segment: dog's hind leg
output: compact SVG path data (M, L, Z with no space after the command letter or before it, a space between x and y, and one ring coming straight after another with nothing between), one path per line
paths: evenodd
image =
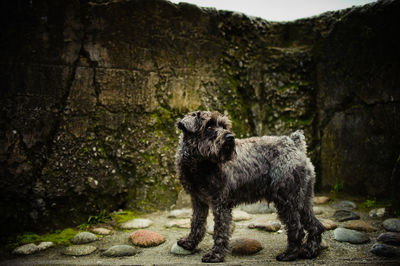
M319 220L315 216L313 211L311 202L313 194L312 191L314 185L310 182L307 186L307 191L306 196L307 200L304 205L304 207L301 211L301 221L308 233L307 240L301 251L300 256L303 258L313 258L317 256L320 252L321 235L325 230L325 229Z
M278 255L276 259L280 261L291 261L297 259L301 249L303 239L305 234L302 225L300 221L300 213L298 209L298 203L293 199L286 197L281 196L274 200L274 202L280 219L284 224L286 228L287 232L288 245L286 251ZM285 195L283 190L280 195Z
M192 201L193 213L191 224L191 230L188 236L179 240L177 244L187 250L194 250L204 237L206 230L206 221L208 214L209 206L205 203L195 197L192 197Z

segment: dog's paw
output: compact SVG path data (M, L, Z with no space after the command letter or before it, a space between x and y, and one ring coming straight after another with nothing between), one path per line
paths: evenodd
M285 252L280 254L275 258L279 261L293 261L297 259L298 255L297 253L291 253Z
M189 241L187 238L183 238L177 241L177 243L178 245L186 250L193 251L195 249L195 245L194 245L193 241Z
M223 262L224 260L224 256L215 252L210 252L206 254L202 257L202 262L210 263L214 263Z

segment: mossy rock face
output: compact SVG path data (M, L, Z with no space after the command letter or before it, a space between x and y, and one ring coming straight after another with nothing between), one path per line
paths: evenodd
M80 224L98 212L127 208L143 211L167 208L174 204L181 188L174 169L174 157L179 133L175 127L176 120L192 110L216 110L232 118L234 134L239 138L267 134L286 134L298 128L304 128L311 158L316 166L318 183L329 189L336 185L344 190L379 196L389 189L387 182L400 148L398 112L399 106L399 56L395 28L399 5L398 1L383 1L363 7L328 13L321 16L285 23L274 23L232 12L203 9L187 4L176 5L166 1L125 1L79 2L39 1L37 5L8 3L4 5L5 12L12 15L5 22L3 35L7 42L3 46L0 66L2 79L0 123L2 127L0 147L2 214L0 228L8 228L6 233Z

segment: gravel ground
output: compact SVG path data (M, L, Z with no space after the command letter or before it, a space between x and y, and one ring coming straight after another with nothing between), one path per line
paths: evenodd
M0 262L0 265L206 265L201 262L201 258L213 244L212 236L208 234L200 244L197 253L186 256L178 256L170 253L171 246L181 237L188 233L190 229L172 228L165 228L165 224L170 220L167 216L169 212L158 212L144 216L155 223L147 229L164 235L167 241L157 247L145 248L138 248L141 252L134 256L115 258L102 257L102 252L113 245L122 244L130 244L128 236L134 230L126 231L115 231L112 235L104 237L100 240L90 244L99 248L95 252L89 255L80 257L73 257L60 254L65 247L59 246L34 254L23 257L16 257ZM236 229L230 238L252 238L261 242L263 248L258 254L247 256L235 256L228 254L221 265L276 265L280 264L303 265L400 265L400 258L390 259L382 258L374 255L368 251L375 242L378 235L384 231L381 225L382 219L371 219L367 213L358 212L362 219L379 228L378 232L368 233L371 239L369 243L360 245L338 242L333 239L333 231L324 232L323 236L329 247L323 251L318 258L311 260L298 260L294 262L279 263L275 260L276 256L286 248L286 233L273 233L246 228L250 222L260 217L266 217L272 220L276 219L276 214L252 214L252 220L236 222ZM328 205L319 205L323 210L322 214L316 217L332 219L333 209Z

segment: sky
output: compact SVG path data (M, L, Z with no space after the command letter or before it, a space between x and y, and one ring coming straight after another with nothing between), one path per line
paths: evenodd
M273 21L289 21L321 14L327 11L337 10L359 5L364 5L371 2L375 2L378 0L168 0L174 3L185 2L194 4L201 7L213 7L220 10L229 10L243 13L249 16L260 17L266 20Z

